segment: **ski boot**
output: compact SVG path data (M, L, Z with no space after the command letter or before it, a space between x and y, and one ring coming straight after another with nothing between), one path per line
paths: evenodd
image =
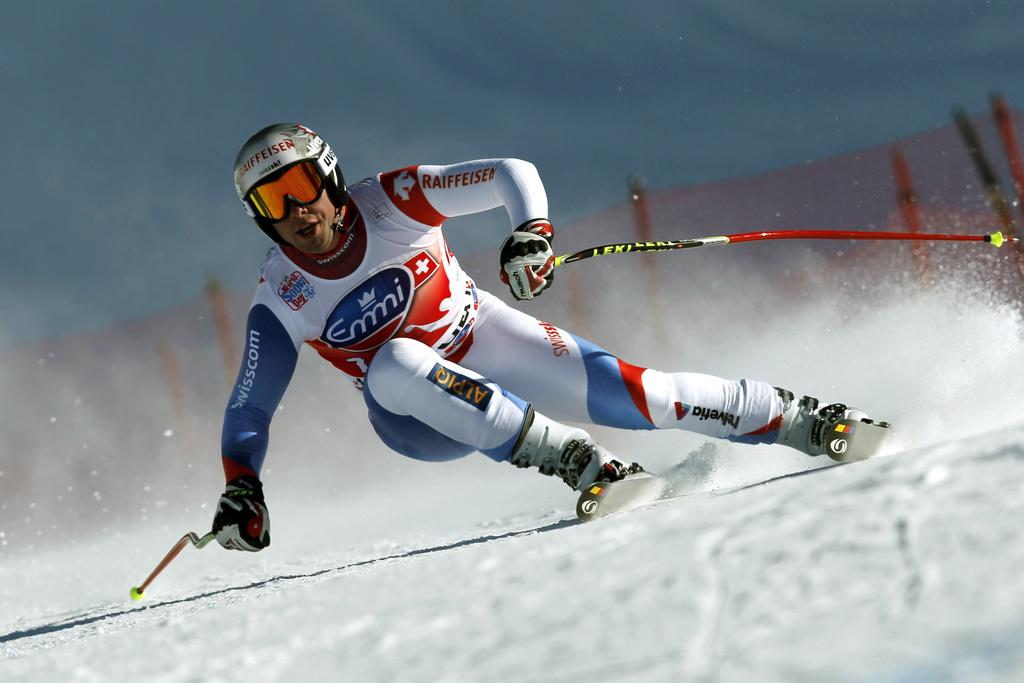
M598 445L586 431L556 422L533 410L532 405L527 414L523 429L512 452L511 463L519 467L537 467L541 474L549 476L557 474L570 488L580 491L596 482L613 482L644 470L641 466L635 463L627 465L618 460L606 449Z
M818 399L806 395L796 402L793 392L784 389L776 388L783 401L782 421L777 442L813 456L824 454L839 462L847 462L866 459L876 452L890 425L885 422L875 422L862 411L836 402L820 408Z

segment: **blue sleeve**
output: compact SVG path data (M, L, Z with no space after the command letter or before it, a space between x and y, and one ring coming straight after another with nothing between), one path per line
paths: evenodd
M249 312L245 336L245 344L239 373L225 412L222 433L222 456L227 480L243 475L258 476L266 454L269 440L269 424L291 379L297 360L298 352L280 320L264 304L257 304Z

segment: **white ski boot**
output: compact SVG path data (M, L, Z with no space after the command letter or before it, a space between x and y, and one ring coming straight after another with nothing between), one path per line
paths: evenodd
M559 423L535 411L531 407L526 417L523 430L512 452L511 463L519 467L537 467L541 474L550 476L556 474L573 490L582 490L597 481L616 481L630 474L643 471L642 467L635 463L627 466L617 459L606 449L595 443L591 436L584 430Z
M832 459L842 462L864 459L873 454L890 425L885 422L874 422L862 411L836 402L820 408L818 399L806 395L796 402L793 392L784 389L776 388L783 401L783 418L777 443L789 446L812 456L816 456L827 453ZM861 436L864 431L870 432L872 436Z

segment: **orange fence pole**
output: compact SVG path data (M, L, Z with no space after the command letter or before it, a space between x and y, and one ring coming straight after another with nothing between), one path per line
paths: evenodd
M1006 199L981 144L980 139L964 108L954 108L954 119L964 141L970 156L983 183L990 206L999 218L1004 235L1011 238L1014 234L1015 224Z
M221 350L225 377L229 385L234 382L237 370L238 360L235 349L232 333L226 293L216 278L210 278L207 284L206 292L211 308L216 333Z
M914 234L922 232L922 225L917 197L912 184L909 167L902 152L896 145L889 150L898 192L898 199L905 229ZM912 246L912 251L915 262L918 281L923 284L927 281L929 274L929 265L928 256L924 242L915 242Z
M982 180L989 203L998 216L1004 233L1009 239L1015 235L1015 223L1008 203L999 184L996 176L985 154L976 131L966 112L963 108L958 107L953 110L954 119L967 148L968 152ZM1024 252L1011 238L1011 248L1019 272L1024 277Z
M160 351L164 379L175 410L178 431L185 445L185 451L191 454L191 439L185 395L181 372L172 348L167 342L161 342Z
M1010 166L1011 174L1018 200L1018 207L1024 218L1024 170L1013 124L1008 107L1000 94L992 94L992 100L993 112L1008 161Z

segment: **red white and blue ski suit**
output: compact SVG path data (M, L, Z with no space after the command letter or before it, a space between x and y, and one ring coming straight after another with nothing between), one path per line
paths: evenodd
M441 227L447 218L504 206L513 227L548 216L547 196L534 165L517 159L488 159L443 166L414 166L370 177L350 186L349 211L355 214L354 224L333 253L309 255L286 245L273 246L261 268L261 278L248 317L241 368L225 412L221 447L226 476L258 475L266 453L270 421L291 378L301 345L305 342L362 389L371 423L386 445L405 456L426 460L449 460L478 450L497 461L507 460L523 425L528 405L556 420L633 429L679 428L747 443L773 443L777 438L783 404L769 384L751 380L733 381L696 373L656 371L625 362L595 344L510 307L476 286L447 247Z

